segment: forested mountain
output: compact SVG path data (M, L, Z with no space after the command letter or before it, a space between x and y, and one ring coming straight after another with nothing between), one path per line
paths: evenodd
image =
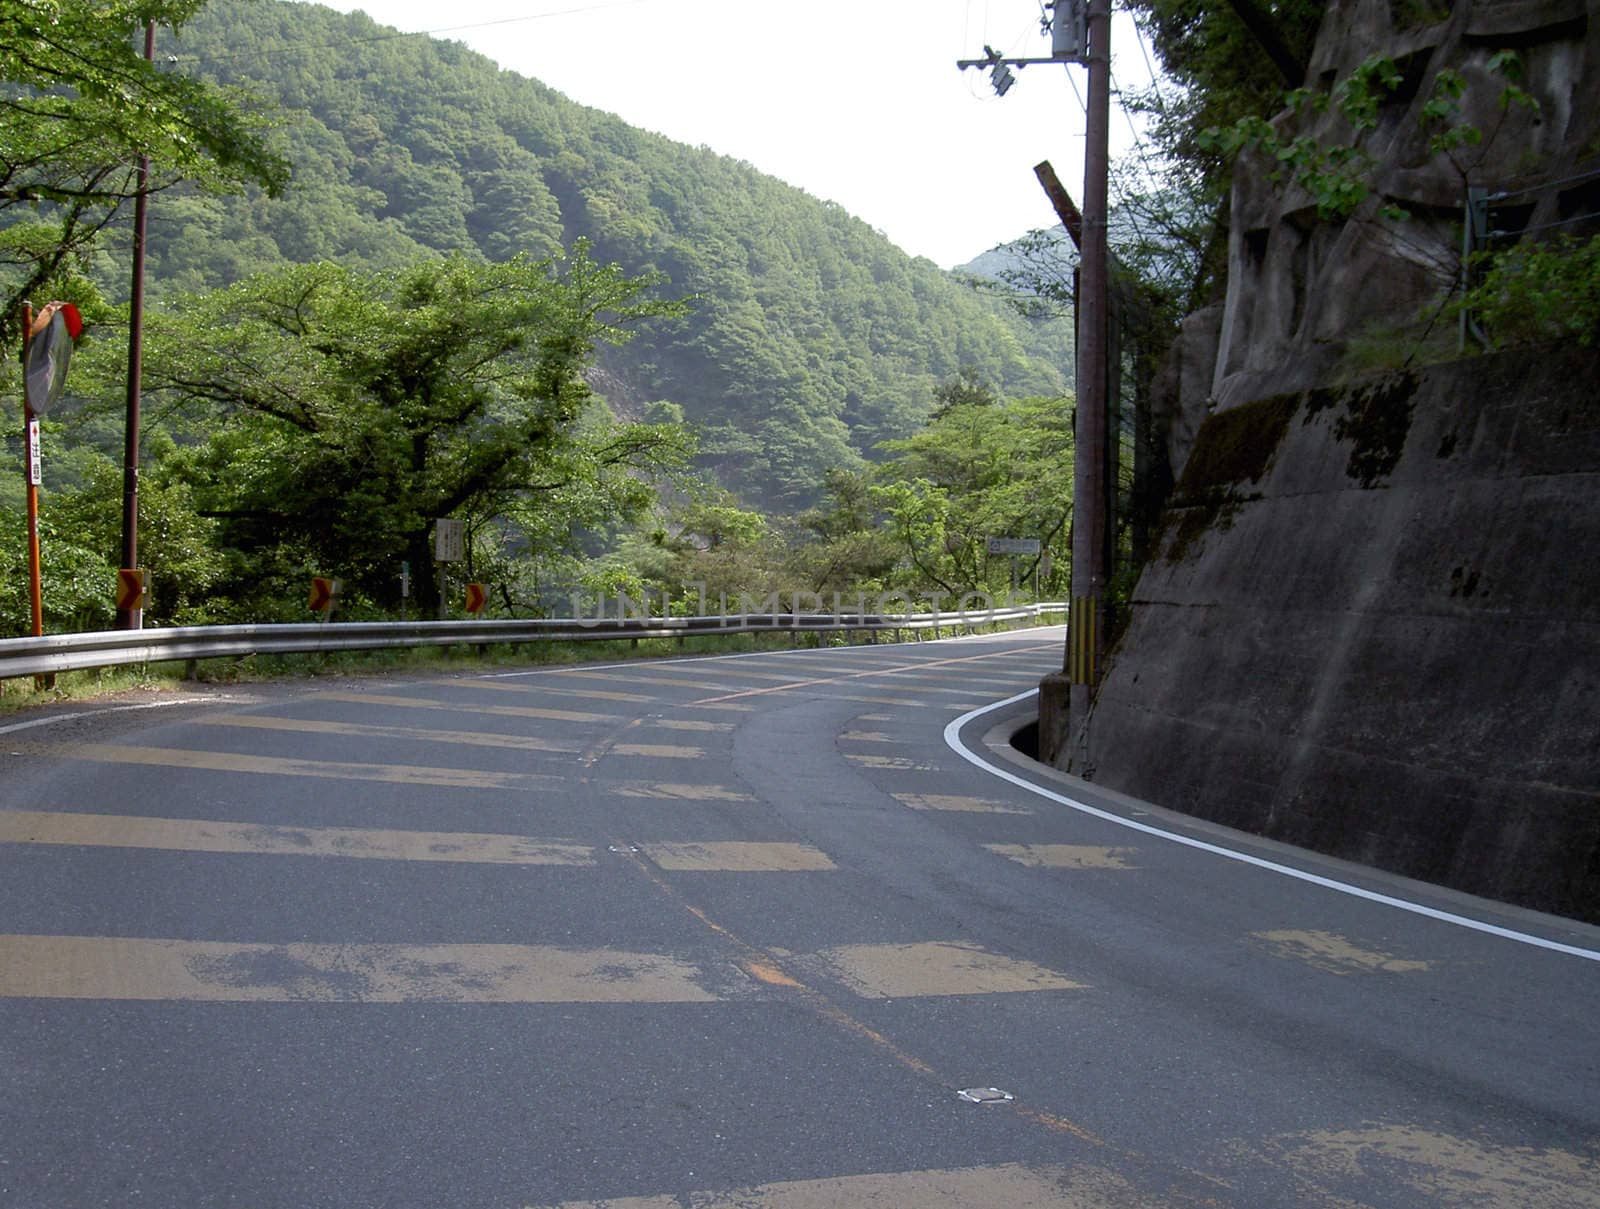
M162 194L151 207L149 290L155 299L227 285L258 269L328 258L352 267L395 268L431 252L467 251L497 262L520 252L549 256L585 237L598 260L618 262L629 274L659 272L665 295L695 299L684 317L647 322L632 343L604 352L596 386L625 414L650 400L670 399L702 430L705 461L751 502L788 509L809 502L828 468L859 463L882 439L906 436L928 415L935 387L967 367L1011 395L1060 393L1068 354L1065 324L1030 328L994 301L976 295L926 260L911 258L849 214L733 159L647 133L508 71L455 43L397 34L360 14L342 15L314 5L256 0L217 0L157 49L184 72L243 87L283 110L282 152L295 168L287 196L210 197L181 189Z

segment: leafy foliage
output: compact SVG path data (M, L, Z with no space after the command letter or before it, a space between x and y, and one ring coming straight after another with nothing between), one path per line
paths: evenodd
M211 191L233 190L248 182L276 194L287 181L287 162L268 148L260 121L250 115L238 95L180 74L164 72L144 59L134 42L148 21L176 29L193 17L203 0L116 0L90 5L77 0L0 0L0 197L0 360L17 342L20 304L42 290L89 304L93 293L74 279L103 227L137 191L137 162L146 155L153 166L147 187L158 191L186 178Z
M813 503L829 468L859 466L883 439L908 435L928 413L936 385L968 363L1012 393L1054 393L1064 386L1059 366L1036 352L1032 326L956 285L932 263L907 257L860 220L735 160L645 133L508 72L455 44L388 32L362 14L339 15L313 5L216 0L185 25L176 69L214 86L246 88L284 107L278 149L295 164L295 183L283 197L212 198L193 191L164 195L151 211L151 296L227 286L256 271L328 258L358 269L396 270L417 257L452 253L499 261L521 254L539 258L586 237L598 261L619 263L629 275L665 274L676 297L696 300L686 313L646 319L630 345L601 350L602 392L624 412L645 400L674 399L702 432L701 463L749 502L794 511ZM120 268L101 283L112 296L122 288Z
M920 583L957 595L974 590L995 589L1009 573L1009 558L987 554L988 537L1036 537L1065 564L1072 495L1071 410L1061 398L1033 397L1013 402L957 404L911 438L884 443L893 459L882 466L871 499L886 515L889 530ZM1023 567L1024 576L1033 576L1033 561Z
M220 521L222 543L274 569L285 563L342 576L374 603L397 603L400 561L410 560L423 608L437 604L428 532L434 518L460 516L485 529L515 529L522 548L557 540L559 526L534 524L533 501L572 530L619 512L638 512L652 495L636 476L672 467L688 450L678 424L619 424L597 413L582 373L596 343L625 340L630 324L678 309L649 296L651 282L596 263L581 242L560 265L518 258L495 266L451 256L388 274L364 274L328 263L290 267L193 300L152 322L147 339L146 393L216 409L206 442L173 455L205 512Z
M1385 98L1401 87L1402 75L1395 61L1381 54L1367 58L1329 94L1299 88L1285 95L1289 111L1297 116L1336 113L1344 119L1348 139L1329 142L1307 133L1287 138L1276 124L1251 114L1240 118L1229 128L1203 131L1200 142L1230 158L1247 148L1262 153L1271 165L1267 176L1275 185L1292 181L1315 199L1320 217L1336 221L1350 217L1369 195L1374 159L1361 144L1364 136L1378 125L1379 110ZM1426 133L1429 153L1448 157L1461 181L1466 181L1476 163L1467 152L1486 143L1485 131L1465 119L1460 102L1468 87L1465 77L1453 68L1435 73L1428 98L1417 115ZM1538 109L1537 100L1515 82L1522 69L1516 53L1505 50L1489 58L1488 70L1504 77L1498 105L1502 116L1515 107ZM1404 209L1391 205L1384 208L1384 216L1401 221L1409 216ZM1486 136L1491 143L1497 130Z
M1584 241L1569 237L1538 243L1521 244L1498 256L1482 256L1484 271L1481 283L1470 290L1460 305L1480 321L1493 348L1568 340L1587 348L1600 339L1600 235Z

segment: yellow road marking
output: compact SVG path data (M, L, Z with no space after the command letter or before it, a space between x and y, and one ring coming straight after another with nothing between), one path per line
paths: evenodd
M718 786L651 782L597 781L591 783L593 787L631 798L701 801L747 802L756 800L748 794Z
M1070 989L1083 989L1083 985L1032 962L991 953L967 943L926 942L911 944L861 944L828 949L813 958L860 996L871 998L891 998L1009 993Z
M29 751L65 759L254 774L310 777L463 788L506 789L548 789L562 784L561 778L547 775L417 766L336 762L142 746L72 742L56 746L41 744L24 745Z
M839 1007L833 999L786 972L779 958L780 950L759 948L714 920L708 913L686 901L676 887L639 855L625 857L667 898L704 925L707 929L739 950L742 955L738 963L757 982L789 990L823 1018L854 1038L864 1039L896 1063L924 1079L950 1087L930 1065L898 1046L893 1040ZM1066 1118L1013 1102L1006 1106L1016 1115L1049 1130L1099 1147L1106 1144L1097 1135Z
M541 683L529 683L509 682L475 678L465 678L451 683L463 686L505 692L528 694L532 693L582 697L591 699L629 703L649 703L661 699L654 695L592 689L563 688Z
M678 871L768 872L833 870L837 867L823 852L807 844L780 842L718 842L696 843L659 842L639 844L640 849L663 870Z
M867 670L852 670L840 675L800 680L764 688L747 689L730 693L725 697L705 699L697 704L813 687L869 677L896 675L964 664L991 657L987 655L975 655L897 665L887 668ZM945 689L927 687L924 691L967 694L971 689ZM911 702L876 699L888 704L923 706L923 702ZM871 698L850 697L838 697L847 700L875 700ZM812 665L819 670L828 670L828 666ZM914 687L925 689L921 684Z
M254 825L211 820L154 818L57 812L0 811L0 843L19 843L155 849L199 852L533 865L590 866L596 864L593 847L512 835Z
M610 672L579 670L552 671L546 674L627 683L637 685L645 684L720 690L736 688L741 686L695 678L659 674L642 665L637 672Z
M1025 1167L1016 1163L992 1166L866 1174L779 1182L721 1191L693 1191L684 1196L662 1195L568 1202L544 1209L681 1209L685 1204L697 1209L924 1209L931 1206L1002 1206L1011 1209L1156 1209L1171 1202L1151 1198L1115 1172L1093 1165Z
M1340 975L1384 972L1401 973L1429 970L1433 963L1426 961L1403 960L1389 954L1360 948L1343 936L1331 932L1311 930L1278 930L1252 933L1253 937L1278 956L1298 960L1324 971Z
M432 730L427 728L298 719L256 714L218 714L197 716L193 721L198 724L308 733L320 733L398 739L560 753L575 753L581 749L577 743L555 741L536 736L500 734L474 731Z
M534 718L562 721L585 722L605 722L618 720L618 715L548 709L536 707L496 706L473 706L433 699L404 696L329 691L313 694L307 699L339 701L390 707L439 710L460 713L494 716Z
M1124 857L1134 854L1136 850L1128 847L1107 847L1058 844L1014 845L1008 844L985 844L985 849L1029 867L1068 869L1112 869L1123 870L1135 868L1125 862Z
M762 656L758 657L744 657L738 660L741 675L755 675L749 668L762 668L785 669L784 671L763 673L763 678L771 677L783 683L794 683L798 670L803 668L806 673L818 672L855 674L861 670L859 665L842 664L820 661L807 657Z
M619 743L612 746L607 754L625 756L677 759L700 759L706 756L705 749L697 747L680 745L636 743Z
M741 659L722 663L717 670L719 675L743 679L763 681L773 681L787 684L794 680L793 672L757 671L748 666L748 661Z
M1419 1204L1446 1206L1516 1206L1520 1209L1600 1209L1600 1163L1593 1154L1552 1147L1498 1143L1485 1138L1447 1134L1424 1125L1364 1123L1356 1127L1279 1135L1259 1145L1241 1144L1239 1149L1278 1168L1287 1190L1290 1180L1312 1184L1327 1196L1326 1204L1351 1204L1333 1197L1332 1190L1357 1188L1374 1171L1382 1171L1399 1186L1417 1192Z
M845 753L845 758L850 762L863 767L892 770L909 771L937 771L934 765L916 761L906 757L856 753Z
M719 998L701 986L697 968L667 956L602 949L586 950L499 944L386 945L382 944L255 944L112 937L0 935L0 997L238 1002L713 1003Z
M995 675L988 675L968 669L963 669L956 675L962 684L986 684L1008 687L1027 679L1024 673L1015 673ZM931 668L925 671L919 666L908 665L894 673L901 678L914 681L930 679L947 682L952 678L949 669ZM917 688L922 688L922 684L917 684Z
M923 810L1030 815L1033 811L996 802L967 796L934 794L892 793L893 797L912 809Z
M734 723L701 720L653 718L640 721L642 726L683 731L728 733L735 729Z
M849 741L894 744L900 744L907 741L880 732L862 731L846 731L839 734L838 739Z

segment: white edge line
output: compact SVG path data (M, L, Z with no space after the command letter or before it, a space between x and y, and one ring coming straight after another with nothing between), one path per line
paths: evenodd
M1012 784L1077 811L1123 827L1327 889L1475 931L1583 959L1600 962L1600 951L1569 945L1462 916L1308 872L1246 853L1133 820L1062 795L988 762L961 742L960 730L974 719L1032 697L1039 690L1035 689L964 713L944 727L944 741L955 753L981 769Z
M152 709L173 706L207 703L230 699L225 697L188 697L176 699L116 706L108 706L37 718L0 727L0 736L54 723L95 716L105 713Z

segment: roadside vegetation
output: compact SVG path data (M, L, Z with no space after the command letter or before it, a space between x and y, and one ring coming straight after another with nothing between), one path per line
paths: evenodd
M633 130L445 42L387 37L363 15L247 0L91 7L68 0L1 0L0 75L19 89L0 117L5 145L25 149L0 191L0 283L8 300L74 300L90 322L62 402L44 418L40 520L47 632L108 628L120 551L128 224L140 155L153 161L139 511L140 561L151 575L146 625L307 620L311 576L343 581L334 621L459 613L466 581L488 586L487 616L553 616L601 596L764 599L774 592L948 594L1064 585L1070 481L1069 321L1028 322L898 251L859 221L734 161ZM0 361L0 637L29 630L17 333L8 329ZM464 523L467 555L441 583L431 533L440 517ZM1043 552L1023 565L987 552L988 537L1037 537ZM158 25L158 68L141 57L144 17Z

